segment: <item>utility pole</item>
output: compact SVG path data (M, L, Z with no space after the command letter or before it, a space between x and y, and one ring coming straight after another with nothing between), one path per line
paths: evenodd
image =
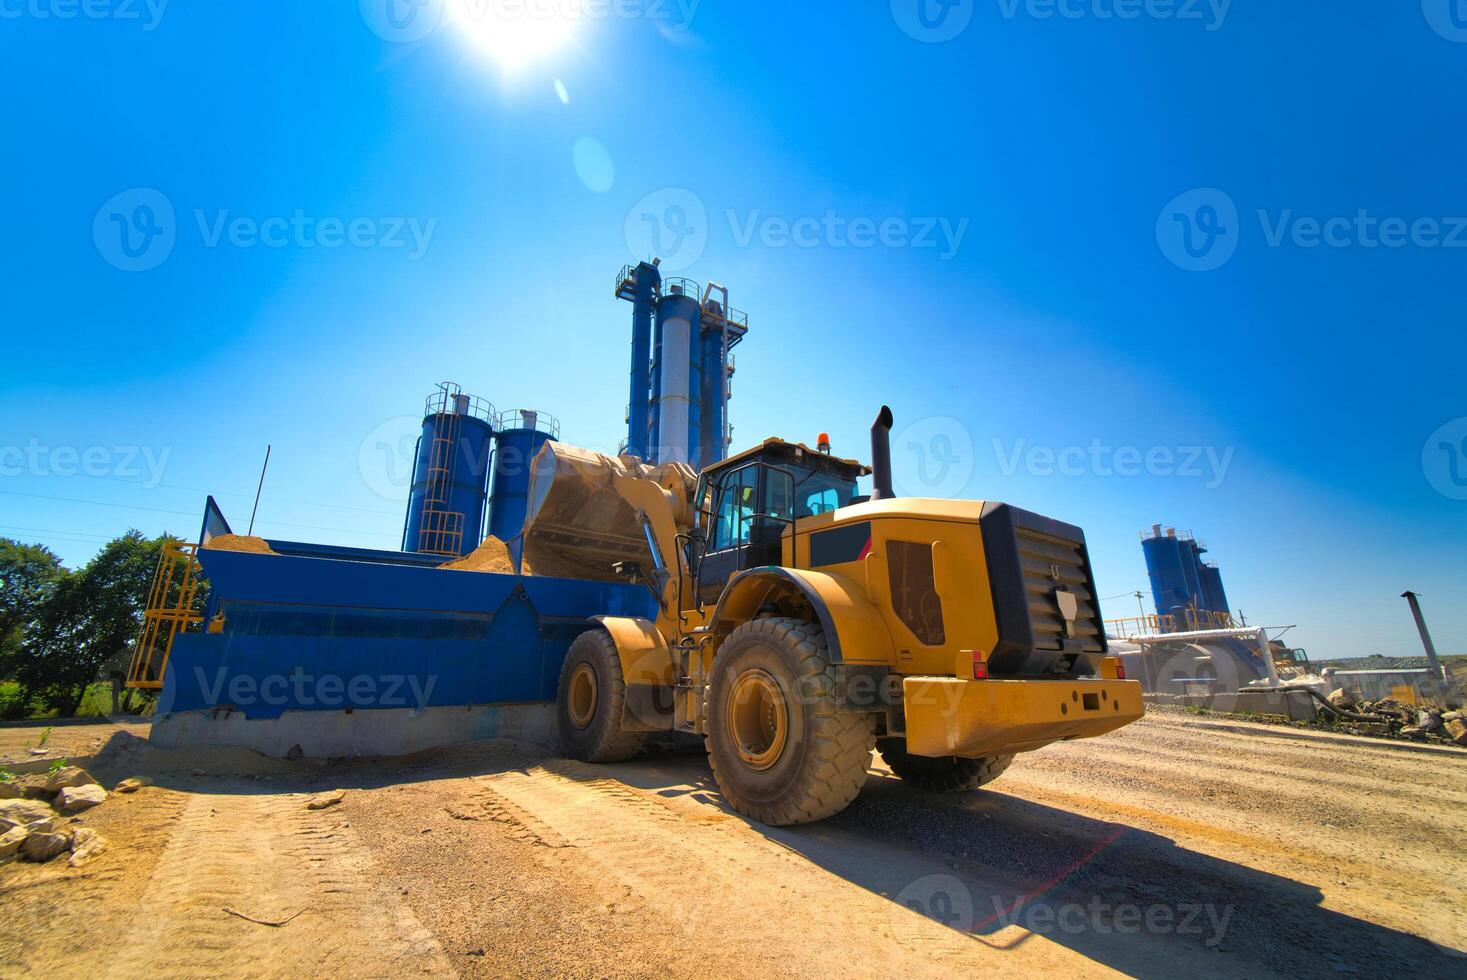
M267 448L257 489L257 493L255 499L249 526L248 535L252 535L260 497L271 453L271 446L267 444Z
M1447 687L1445 678L1430 634L1420 607L1419 597L1415 592L1407 591L1401 595L1408 600L1434 677L1437 683L1438 697L1445 699Z

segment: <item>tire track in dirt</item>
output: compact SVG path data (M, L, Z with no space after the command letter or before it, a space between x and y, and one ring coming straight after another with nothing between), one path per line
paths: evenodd
M478 777L500 813L526 820L525 833L540 839L548 827L564 860L592 863L606 880L632 890L644 900L668 908L667 928L683 935L679 943L706 943L714 933L726 955L734 944L747 974L884 976L926 970L939 963L945 968L993 970L1012 961L1008 954L817 866L797 851L728 812L681 802L674 804L620 782L604 768L555 759L533 769ZM1109 975L1109 970L1042 941L1025 946L1023 964L1039 970L1062 969L1073 975Z
M384 977L415 973L452 974L435 939L390 892L370 887L362 870L366 860L341 812L305 810L305 797L297 795L195 795L189 800L145 888L125 938L106 975L123 978L151 975L208 978L223 976L275 977L292 975ZM262 920L289 922L277 928L251 922L225 911L226 906Z

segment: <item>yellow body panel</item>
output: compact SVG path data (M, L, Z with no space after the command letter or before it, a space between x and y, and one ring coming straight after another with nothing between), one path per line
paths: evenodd
M839 525L871 523L873 545L864 560L814 567L813 574L839 578L856 584L879 621L884 638L869 645L889 649L892 669L902 674L949 674L957 657L966 650L987 654L999 642L980 524L983 502L899 498L851 506L830 514L802 520L794 537L785 539L785 563L801 569L811 569L811 536ZM934 585L942 601L945 643L934 646L925 645L898 616L890 590L889 572L885 557L889 541L934 545ZM860 630L871 630L870 621L860 624Z
M804 584L816 594L828 615L836 635L833 639L840 650L844 663L888 664L894 661L894 650L884 614L868 597L864 581L825 571L810 571L797 568L785 568L786 573ZM766 576L752 575L733 585L725 596L719 607L720 623L732 627L752 618L772 590L794 588L789 582ZM859 563L854 568L860 572Z
M601 616L593 618L610 634L617 650L627 691L622 726L627 731L665 731L672 729L671 694L677 682L676 655L654 622L640 618Z
M936 757L954 756L972 758L1034 750L1058 740L1103 735L1138 719L1144 714L1139 682L1110 679L1040 680L963 680L952 677L908 676L903 681L907 749L914 754Z

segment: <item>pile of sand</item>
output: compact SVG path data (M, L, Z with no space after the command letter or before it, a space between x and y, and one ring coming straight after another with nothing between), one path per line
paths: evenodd
M271 555L277 554L272 550L264 539L258 537L228 534L213 536L204 546L207 549Z
M514 562L506 544L497 537L490 536L474 551L461 559L442 565L440 569L511 575L533 575L529 561L524 561L519 571L515 570Z

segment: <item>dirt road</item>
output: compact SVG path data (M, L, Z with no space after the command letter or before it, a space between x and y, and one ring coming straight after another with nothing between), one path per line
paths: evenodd
M1024 756L988 791L955 798L915 794L879 768L850 810L820 825L778 830L751 824L724 808L698 753L665 753L614 766L588 767L508 744L477 744L403 759L291 764L234 752L206 756L155 751L129 731L57 728L58 746L108 780L145 773L158 785L110 800L82 818L113 842L110 852L84 869L13 864L0 869L0 974L62 976L402 975L407 974L630 976L899 975L934 971L1139 976L1464 975L1467 932L1461 884L1467 871L1467 756L1304 738L1175 716L1155 716L1103 739L1056 746ZM21 759L28 730L0 728L0 759ZM320 812L304 809L309 792L346 787L345 803ZM224 911L227 907L259 919L290 922L273 928Z

